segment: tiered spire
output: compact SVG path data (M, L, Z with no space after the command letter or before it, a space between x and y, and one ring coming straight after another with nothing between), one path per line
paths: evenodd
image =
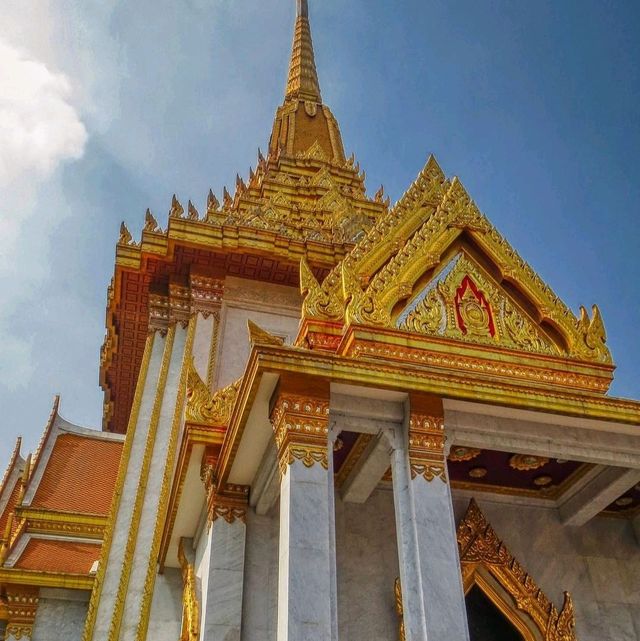
M314 55L308 11L308 0L297 0L297 13L292 53L286 90L286 99L294 98L321 103L321 96Z

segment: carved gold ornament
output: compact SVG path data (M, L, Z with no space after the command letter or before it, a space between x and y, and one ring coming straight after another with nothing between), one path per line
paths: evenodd
M553 482L553 478L551 476L547 475L543 475L536 477L533 481L534 485L535 485L539 487L545 487L549 485Z
M203 382L195 368L193 360L190 361L187 383L187 395L186 418L187 422L211 425L228 425L242 379L237 381L226 387L216 391L213 395L210 394L207 385Z
M481 450L476 448L472 448L460 446L452 446L447 460L454 462L463 462L472 460L481 454Z
M184 541L181 537L178 548L178 557L182 571L183 583L183 594L182 599L183 603L182 622L182 627L180 641L199 641L200 635L200 606L197 595L197 582L194 565L187 557L184 547Z
M5 636L6 639L31 639L35 620L39 602L39 593L37 588L21 586L6 585L6 606L7 622Z
M411 414L409 424L409 450L410 470L412 479L422 477L429 482L436 478L446 483L446 469L444 455L444 422L442 417L417 414Z
M276 346L282 346L285 340L281 337L275 336L263 329L251 320L247 320L247 327L251 344L271 345Z
M511 468L521 471L529 471L538 469L548 464L549 463L549 459L545 457L541 457L532 455L514 454L509 458L509 464Z
M402 598L402 591L400 578L396 578L394 584L394 588L395 608L399 623L398 626L398 635L399 641L406 641L406 635L404 621L404 608Z
M387 327L398 327L410 331L487 342L535 353L566 356L579 360L610 364L611 356L605 344L606 335L599 310L594 306L591 320L583 308L579 320L521 258L477 208L458 179L447 182L434 160L430 160L417 182L393 209L384 215L323 282L305 290L310 303L303 305L303 317ZM421 295L413 288L437 267L464 232L472 237L477 248L495 267L501 278L520 291L536 311L531 318L508 297L499 282L482 273L483 284L477 281L479 266L466 274L477 287L478 292L468 288L456 298L455 291L442 292L431 287L429 294ZM400 315L399 324L394 324L397 307L412 297L417 303ZM458 322L452 325L451 310L447 309L447 324L443 319L443 306L453 306ZM552 339L541 325L542 320L560 334ZM315 303L322 299L324 309ZM453 290L462 284L459 279Z
M301 461L305 467L311 467L317 463L321 465L324 469L328 469L328 426L329 404L327 400L286 394L281 394L276 403L271 416L278 451L279 469L282 477L286 474L289 466L297 460Z
M504 613L526 639L540 638L544 641L577 641L575 634L575 619L572 600L568 592L564 592L564 603L561 611L548 599L530 576L508 550L486 519L473 499L469 505L467 512L457 529L457 535L465 593L475 584L493 601L501 598L484 578L488 575L499 584L510 602L504 604L511 610ZM518 611L524 612L528 618L520 617ZM535 624L535 630L530 627Z
M507 297L489 276L466 253L456 255L440 272L428 286L426 292L399 315L397 323L399 329L430 335L456 339L467 342L503 346L511 349L550 355L557 354L558 350L552 343Z
M480 467L475 467L469 470L468 474L470 478L479 479L484 478L487 474L488 473L487 468L478 466Z

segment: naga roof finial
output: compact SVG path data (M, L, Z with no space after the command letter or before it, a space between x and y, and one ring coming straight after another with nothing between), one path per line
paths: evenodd
M296 98L318 103L321 103L321 96L314 55L309 19L308 0L297 0L297 11L292 53L286 90L286 98Z

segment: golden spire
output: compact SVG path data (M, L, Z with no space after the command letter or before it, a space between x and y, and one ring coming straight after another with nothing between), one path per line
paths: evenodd
M296 98L321 104L321 96L314 55L308 11L308 0L297 0L297 13L294 36L292 53L286 90L286 99Z

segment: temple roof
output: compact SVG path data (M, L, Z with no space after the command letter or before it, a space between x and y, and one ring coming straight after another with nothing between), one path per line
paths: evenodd
M221 278L230 275L298 287L298 262L304 257L319 278L325 276L388 209L389 203L382 187L372 196L367 194L365 176L354 156L346 157L338 124L330 109L322 101L316 69L306 0L299 0L287 86L282 103L277 109L266 155L259 151L256 164L242 178L238 173L234 192L224 189L221 200L210 190L202 214L191 200L184 206L175 195L169 209L167 228L163 229L151 211L147 210L141 240L137 243L123 223L117 247L115 275L108 292L107 315L107 333L101 355L101 384L105 390L104 430L125 432L147 330L150 290L166 294L170 281L183 284L190 280L194 267L205 277Z
M70 540L56 539L47 539L32 537L27 543L20 556L13 566L15 569L32 570L43 572L52 572L70 574L89 574L94 563L99 559L101 546L100 542L78 542Z
M120 435L106 433L74 425L59 414L59 397L56 398L32 465L20 457L18 444L0 490L0 524L12 523L9 535L0 548L0 574L6 579L18 574L26 584L43 585L48 581L58 581L60 588L68 585L67 575L81 575L88 578L93 564L99 557L102 538L114 492L124 438Z

